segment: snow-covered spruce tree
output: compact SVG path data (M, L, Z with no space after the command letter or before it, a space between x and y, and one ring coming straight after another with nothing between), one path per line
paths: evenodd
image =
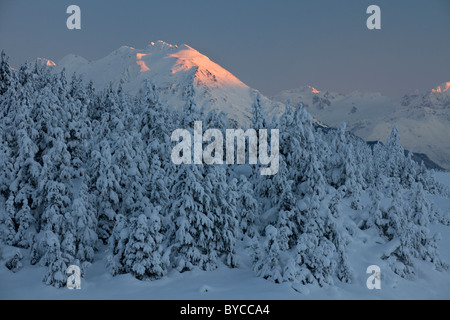
M14 113L13 106L17 106L16 95L16 84L14 79L14 75L8 63L8 58L3 50L0 57L0 195L8 199L9 195L9 187L13 179L14 167L13 169L14 159L13 147L11 141L14 138L10 135L15 132L15 128L12 124L14 119L13 115Z
M362 166L358 164L355 160L354 155L354 150L352 144L348 144L345 153L344 163L345 171L345 185L344 183L346 194L351 197L351 209L358 210L362 209L362 206L360 202L361 195L364 184L364 180L361 173Z
M36 234L32 233L30 237L30 263L31 265L35 265L40 261L41 257L40 242L37 238Z
M164 168L162 162L156 153L151 159L150 172L149 176L145 178L147 178L149 182L148 190L149 188L148 196L151 203L155 207L159 206L163 208L167 206L171 198L171 195L169 191L170 183L169 177L167 177L167 172Z
M167 107L163 105L159 97L159 92L155 84L144 80L144 85L141 91L141 97L136 108L136 115L138 119L138 124L139 130L142 136L142 141L146 144L148 155L151 159L156 152L161 157L166 157L170 143L170 132L172 132L174 128L170 116L170 112L167 112Z
M299 213L297 209L297 202L292 189L293 181L289 179L289 173L283 158L281 156L280 163L280 169L277 175L273 177L270 193L272 196L271 203L272 201L272 208L275 208L278 215L276 224L280 238L280 250L288 250L294 246L298 239L299 229L296 220Z
M88 158L88 144L92 137L92 133L91 122L88 115L88 111L89 97L83 82L82 79L74 74L70 86L69 98L66 105L67 115L67 127L66 138L68 150L71 155L71 161L77 177L83 178L87 181L89 181L89 177L83 177L87 174L85 166Z
M394 125L389 138L388 139L386 145L386 154L387 158L386 161L386 175L389 177L400 177L402 171L404 167L404 161L405 157L404 154L404 150L400 143L400 135L398 129L396 125Z
M147 278L152 280L162 278L167 272L169 264L169 252L164 250L162 245L161 222L158 212L149 213L149 218L144 214L134 217L129 220L129 238L125 246L122 264L125 272L133 274L136 278L141 280Z
M214 269L216 266L217 253L209 247L213 237L211 230L213 226L213 221L208 217L208 213L205 207L209 207L210 199L210 195L205 190L203 183L203 167L195 166L179 166L175 181L176 181L171 192L174 199L169 206L169 217L174 223L174 228L170 232L171 243L173 244L173 248L172 252L173 256L172 260L175 268L181 272L192 270L197 265L206 270Z
M300 146L299 141L295 140L290 140L297 137L290 135L294 132L295 123L294 112L291 106L291 100L287 100L285 107L285 112L281 115L279 123L280 137L280 152L283 156L288 164L293 163L290 157L294 152L298 150Z
M41 165L34 160L38 151L36 144L30 139L29 134L31 129L26 122L29 118L23 113L24 119L17 131L17 142L19 147L14 165L14 180L10 186L10 193L9 198L13 204L8 211L11 215L10 217L14 222L15 230L14 239L12 244L26 248L28 247L28 232L34 220L31 210L36 204L36 200L39 176L41 171Z
M270 140L270 133L269 122L264 111L261 99L263 99L259 93L256 96L252 105L252 109L251 128L256 131L256 135L259 137L259 130L264 129L268 129L268 137ZM259 180L260 176L260 164L252 166L251 170L251 175L250 179L254 182L258 180L259 183L255 185L256 194L259 196L266 197L268 196L268 190L270 186L270 179L263 179ZM259 159L259 147L256 152Z
M237 211L239 214L239 223L242 236L254 237L257 232L257 218L260 212L260 205L255 197L253 185L251 183L245 176L241 175L238 181L234 179L230 182L230 196L233 192L235 190L236 197Z
M98 211L98 236L103 242L107 242L108 239L112 232L116 215L119 211L120 201L119 195L122 194L122 187L120 183L120 171L118 167L112 160L112 150L108 139L104 138L92 153L91 158L91 176L92 180L91 185L91 191L95 196L96 201L95 205Z
M269 129L268 126L268 121L264 112L261 99L262 99L261 95L258 93L252 106L252 117L251 121L252 125L252 128L258 131L258 130L263 129Z
M292 168L291 178L294 182L293 190L297 193L303 194L305 190L302 190L301 185L307 179L306 172L310 167L308 162L312 153L318 154L316 146L316 139L314 135L314 129L311 115L305 110L304 106L300 102L295 110L294 115L294 123L288 130L290 137L289 141L291 145L290 148L292 151L290 155L284 155L286 160L286 164L288 168ZM317 155L315 159L317 160Z
M372 150L373 168L372 166L371 174L372 180L370 186L374 188L383 188L384 183L386 175L385 176L386 168L386 147L379 141L373 146Z
M357 176L361 184L362 189L365 190L371 185L374 179L373 168L374 164L371 146L364 140L351 134L350 134L348 138L349 143L351 143L353 147L354 154L355 166L357 169Z
M304 195L302 200L299 205L300 213L298 217L298 222L300 226L300 234L296 249L299 255L295 259L298 266L296 281L303 284L308 283L311 279L315 279L319 285L332 284L337 266L334 256L336 248L333 242L333 237L340 234L334 230L335 226L332 221L332 218L328 207L324 205L323 200L326 194L325 181L320 168L320 163L316 157L314 152L311 152L307 160L308 166L305 174L306 180L300 186L300 190Z
M341 123L329 145L330 147L330 154L328 159L326 159L326 177L329 184L337 189L344 185L346 176L345 173L345 156L347 144L346 134L345 133L346 127L346 123Z
M272 216L263 222L270 224L261 231L263 243L258 245L253 255L253 267L257 275L261 276L279 283L283 280L283 271L286 261L287 252L296 245L299 233L299 227L297 223L297 217L299 213L297 209L295 197L292 191L292 187L293 181L288 179L288 171L283 157L280 155L280 166L277 175L271 178L269 193L271 196L268 200L269 205L265 207ZM286 281L290 280L284 279Z
M145 180L149 175L149 165L144 146L139 134L137 133L133 136L125 130L122 133L112 136L112 146L114 151L112 159L117 168L119 173L118 180L122 191L119 195L119 209L121 213L128 217L136 214L136 212L143 212L150 204L145 187Z
M76 246L75 258L81 262L82 272L85 268L85 262L89 263L93 261L98 239L97 232L97 213L92 204L88 192L88 187L83 183L80 187L77 197L74 199L70 213L70 228L73 232L76 238L75 246Z
M93 121L92 125L93 131L93 137L91 145L92 150L89 160L89 169L88 174L91 180L90 185L91 189L90 192L95 198L95 206L98 211L98 237L106 244L115 224L115 217L120 211L123 191L121 181L121 177L122 173L115 159L115 144L124 130L124 118L125 114L122 115L120 106L118 93L112 87L111 83L109 88L102 92L100 102L102 111L101 118Z
M230 191L229 185L227 182L227 173L224 166L208 166L205 178L206 189L211 188L212 192L211 201L211 218L214 222L214 226L213 230L214 234L215 248L219 254L225 256L225 263L232 268L237 267L239 263L235 249L236 243L241 237L241 233L239 227L239 222L238 209L236 199Z
M4 243L8 245L14 245L14 241L16 233L15 225L14 222L14 218L16 214L16 209L14 203L14 197L10 196L7 200L5 204L5 210L0 213L0 240Z
M60 242L58 236L51 231L47 231L44 233L43 244L43 248L45 253L41 260L41 264L48 267L46 274L44 276L43 281L45 284L60 288L66 285L67 279L66 271L68 266L68 261L63 255Z
M115 220L113 229L109 238L108 243L111 250L111 254L107 258L107 266L109 270L113 276L124 273L125 269L123 262L125 258L125 253L124 255L126 245L130 236L129 232L128 223L128 219L124 216L120 214L114 216Z
M226 261L231 266L235 265L234 254L234 243L236 239L237 220L235 216L220 206L226 199L220 199L223 195L218 189L226 187L221 181L225 179L218 167L209 166L206 172L204 167L196 166L179 166L175 181L177 181L172 190L174 199L168 209L170 219L175 222L175 226L169 231L171 242L173 246L172 254L175 268L181 272L191 270L196 266L204 270L212 270L217 268L220 255L226 255Z
M330 157L326 160L325 169L327 180L335 189L343 188L347 197L351 197L351 207L356 210L361 209L360 199L363 187L365 183L362 175L363 163L356 160L357 152L355 152L353 143L347 140L346 135L346 124L342 123L337 131L337 132L330 145Z
M42 199L41 205L43 209L41 220L41 229L45 232L51 232L52 238L56 238L45 250L52 250L46 260L46 265L49 266L49 273L46 278L53 278L54 276L50 274L51 270L55 273L61 272L58 268L63 264L61 262L53 259L60 259L60 253L64 258L66 263L72 264L75 260L75 254L76 242L73 229L71 227L71 220L70 213L72 201L71 186L72 171L70 165L70 155L67 150L67 147L62 139L62 130L59 135L54 138L53 146L43 158L44 163L39 186L39 194ZM46 280L43 280L48 284L59 286L58 282L50 283ZM59 267L55 269L54 264Z
M9 195L9 187L13 180L14 167L13 166L14 161L13 156L13 150L9 147L9 143L6 139L6 135L2 134L3 131L0 127L0 196L7 198Z
M417 174L416 170L418 166L416 162L412 160L412 153L408 151L408 152L405 159L405 164L403 169L400 175L401 183L404 188L410 189L417 179Z
M276 283L280 283L283 282L283 271L280 262L281 258L280 257L282 251L278 242L279 238L278 229L271 225L268 225L265 229L265 237L263 243L259 245L259 241L253 242L252 248L254 252L253 257L253 268L257 276L259 276L265 279L270 280Z
M2 51L0 55L0 96L4 95L13 85L13 73L10 67L8 62L9 58L3 50Z

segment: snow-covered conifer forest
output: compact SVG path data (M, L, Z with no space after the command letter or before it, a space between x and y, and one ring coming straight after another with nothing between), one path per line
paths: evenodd
M228 277L223 286L241 281L239 270L248 278L258 279L259 290L267 285L266 297L279 298L269 294L281 287L289 298L301 298L313 289L317 297L331 288L365 288L366 268L374 263L382 267L386 289L400 282L407 292L410 283L425 281L428 271L449 279L448 262L449 252L443 252L438 230L449 232L449 191L440 175L413 161L400 144L399 131L394 127L388 141L372 146L346 131L345 124L336 129L318 127L302 105L287 105L282 117L270 119L265 115L257 96L252 108L251 128L280 129L280 169L275 176L260 176L258 165L173 165L170 154L175 144L170 138L176 128L193 129L193 121L203 121L204 129L216 128L224 132L235 125L220 111L206 112L196 104L193 87L186 87L184 106L166 106L159 97L157 85L148 81L138 95L131 95L118 86L100 90L76 75L52 72L43 66L24 64L17 70L10 68L7 56L2 54L0 64L0 296L27 291L23 288L2 287L2 282L12 286L29 272L40 277L26 278L51 296L64 291L67 282L66 270L71 264L81 267L82 281L89 283L81 291L96 290L96 279L134 283L169 283L175 297L182 297L170 279L183 283L183 275L208 275L220 272ZM216 289L216 297L234 298L232 293L219 294L222 289ZM207 287L201 292L215 291Z

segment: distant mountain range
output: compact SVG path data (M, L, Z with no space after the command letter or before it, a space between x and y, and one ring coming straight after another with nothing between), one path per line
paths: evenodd
M399 128L402 145L413 152L426 154L432 160L442 167L450 170L450 82L446 82L433 89L404 95L401 99L393 99L377 93L367 93L355 92L348 94L336 93L308 86L297 89L284 91L274 96L272 100L281 102L291 99L293 104L302 102L313 117L330 126L337 126L342 122L346 122L348 130L366 140L386 141L394 124Z
M65 68L67 74L77 73L87 80L92 80L97 89L104 89L111 84L116 88L120 83L124 89L133 94L138 94L143 85L145 79L155 82L161 91L161 99L173 108L183 108L185 101L185 90L192 83L196 89L196 102L207 111L214 109L226 112L229 118L238 124L248 126L250 122L252 103L259 92L245 84L232 74L196 50L187 45L176 46L159 41L142 50L123 46L105 57L95 61L89 61L77 55L68 55L58 63L45 59L39 59L38 62L51 68L58 72ZM286 100L291 99L293 105L302 102L318 123L323 123L329 126L337 126L342 122L346 122L348 130L367 141L372 140L386 141L394 124L398 126L404 147L416 153L427 154L435 163L450 170L450 81L431 90L409 94L400 99L392 99L377 93L368 93L354 92L350 94L340 94L308 86L293 90L286 90L270 98L262 96L262 104L270 119L283 113Z

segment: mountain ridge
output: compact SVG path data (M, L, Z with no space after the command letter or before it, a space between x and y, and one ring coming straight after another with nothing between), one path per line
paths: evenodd
M145 49L138 49L128 46L122 46L104 57L91 62L80 56L71 54L66 56L57 63L43 58L40 63L60 71L64 68L68 74L76 73L93 82L97 89L104 89L111 84L115 87L121 86L131 94L139 94L145 79L155 82L161 91L161 99L172 108L181 108L185 102L184 93L187 87L193 85L196 90L195 98L198 105L207 112L213 109L224 111L235 125L249 126L251 117L251 106L259 91L248 86L231 73L187 44L173 45L160 40L150 43ZM348 130L367 141L373 140L386 141L393 125L398 124L404 147L414 152L426 154L441 167L450 169L450 105L450 82L445 82L432 89L405 94L401 99L390 98L378 93L353 91L349 95L320 89L311 85L289 90L285 90L269 98L261 94L261 101L268 118L281 115L285 109L285 102L290 99L293 105L302 102L317 122L336 127L342 122L348 123Z
M161 98L166 104L175 108L180 108L185 104L184 95L185 89L191 85L195 86L196 92L195 97L197 104L207 112L213 109L224 111L233 122L242 125L249 125L251 117L251 107L259 91L248 86L228 71L188 45L172 45L161 41L151 42L145 49L137 49L127 46L122 46L106 56L97 60L89 61L77 55L67 55L58 63L53 66L57 72L65 69L67 74L77 73L86 79L92 80L96 88L102 90L111 84L115 87L122 86L124 90L132 94L138 94L144 83L145 79L155 82L160 90ZM272 101L262 95L261 100L264 109L270 117L281 114L284 110L284 104Z
M280 102L290 99L294 104L303 103L312 116L328 125L336 127L342 122L346 122L348 130L367 141L386 141L394 124L398 125L403 146L415 153L423 153L440 166L446 169L450 169L450 122L450 89L450 82L445 82L433 89L409 93L398 99L387 97L379 93L363 92L356 91L346 94L317 89L311 86L306 86L295 89L285 90L270 98Z

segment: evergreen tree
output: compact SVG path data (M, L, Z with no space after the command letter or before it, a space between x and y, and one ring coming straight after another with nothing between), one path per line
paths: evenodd
M96 198L96 205L98 212L98 236L103 242L107 242L114 226L115 216L119 212L120 204L120 196L122 193L122 186L120 183L120 171L117 165L112 161L112 152L110 144L107 139L103 139L98 146L96 150L93 151L91 158L92 163L91 167L93 170L92 181L91 185L95 186L92 191Z
M247 235L251 238L255 236L256 232L258 231L256 226L258 221L257 218L259 215L260 210L260 206L255 196L252 184L248 181L246 177L241 175L239 181L232 179L230 186L230 196L232 196L233 190L237 190L235 191L237 202L237 212L240 213L239 220L240 229L243 235Z
M48 267L46 274L44 276L43 281L45 284L60 288L66 285L67 279L66 271L68 266L67 261L63 256L61 248L60 242L57 235L50 231L46 231L43 243L44 251L45 253L41 260L41 262L43 265Z
M251 120L252 124L252 128L256 130L258 133L258 130L263 129L269 129L268 126L268 121L264 113L263 107L262 104L262 98L260 94L258 93L252 106L252 118Z
M95 250L97 245L98 236L97 235L97 213L93 207L89 198L88 188L86 184L82 184L79 191L78 197L73 201L72 208L70 213L72 221L71 229L76 237L76 248L75 257L81 262L93 262Z
M177 270L181 272L192 270L195 265L205 270L211 270L217 267L218 252L216 250L215 242L216 232L223 232L223 230L218 230L214 229L214 216L211 209L211 186L204 184L204 178L199 166L184 166L179 168L175 181L177 181L172 190L174 200L169 208L172 213L171 218L175 225L175 229L171 237L173 245L174 263Z
M130 237L125 247L123 264L127 273L129 272L139 279L149 278L150 279L161 279L167 272L167 268L169 263L167 251L165 254L162 245L162 235L160 234L161 226L160 216L155 212L148 218L143 214L136 218L131 218L130 222L129 233Z
M239 219L237 209L236 197L230 194L230 189L226 177L226 169L222 166L210 166L207 170L205 181L206 189L211 188L211 201L209 211L212 213L211 218L214 222L213 232L215 249L219 255L224 254L226 258L226 264L231 267L238 267L238 262L235 249L237 240L241 237L239 226Z
M2 51L0 55L0 96L4 95L13 85L13 74L10 67L8 63L9 57L8 58L3 50Z
M124 273L125 271L124 261L126 257L125 252L126 245L130 236L128 225L128 220L124 215L119 214L115 216L115 223L113 228L112 233L108 240L109 245L111 250L111 254L107 257L107 266L113 276Z
M386 145L386 157L387 155L386 164L386 173L388 177L400 177L402 172L404 168L404 162L405 158L404 154L404 150L400 143L400 135L398 129L395 124L388 139Z
M256 274L261 277L265 279L270 280L276 283L280 283L283 282L282 270L282 266L280 264L280 247L278 243L278 230L274 226L268 225L265 230L265 239L261 247L257 242L252 249L256 252L254 256L253 264L253 268Z

